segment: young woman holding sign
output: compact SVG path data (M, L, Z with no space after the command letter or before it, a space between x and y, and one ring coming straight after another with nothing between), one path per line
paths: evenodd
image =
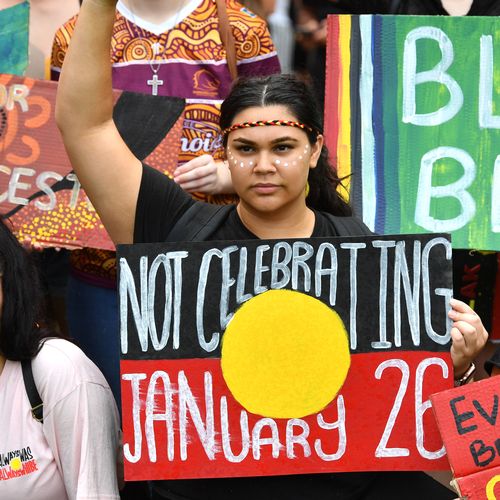
M210 240L279 239L338 236L336 226L327 213L340 216L352 235L369 234L368 228L351 216L351 210L336 191L340 182L328 163L326 150L323 146L322 121L310 91L304 84L290 77L275 76L239 82L222 106L221 125L224 130L226 154L234 188L241 201L228 211L226 219L210 234ZM111 69L109 63L109 48L116 0L87 0L83 5L76 30L61 74L56 115L69 156L80 180L115 243L164 242L177 222L195 202L176 183L140 162L127 148L117 131L112 119ZM158 498L184 499L267 498L277 499L380 498L388 476L381 474L319 474L278 477L171 481L155 487ZM452 300L450 316L453 321L451 354L456 378L461 378L469 369L472 360L485 343L487 334L478 316L462 302ZM401 492L394 490L395 498L400 498ZM418 497L422 490L413 492Z

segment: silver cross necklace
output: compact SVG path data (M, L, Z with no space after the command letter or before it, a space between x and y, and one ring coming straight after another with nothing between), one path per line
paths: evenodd
M150 60L148 60L148 64L152 72L152 77L146 81L147 85L151 87L151 93L154 97L158 95L158 87L163 86L165 82L157 76L161 65L161 61L155 64ZM129 3L130 7L130 11L133 17L132 21L134 25L134 31L147 53L148 43L142 36L140 32L142 28L137 24L133 5L131 0ZM158 38L158 40L152 44L153 54L154 61L162 48ZM175 15L174 28L177 24L178 18L187 0L183 0L178 10Z
M151 69L153 74L151 80L147 80L147 84L151 86L152 95L157 96L158 94L158 87L163 86L164 82L163 80L159 79L157 74L162 63L158 63L156 67L149 61L149 65ZM153 57L156 57L158 53L159 42L155 42L153 45Z

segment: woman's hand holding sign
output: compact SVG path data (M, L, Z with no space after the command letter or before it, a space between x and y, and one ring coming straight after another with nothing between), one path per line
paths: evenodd
M455 299L451 299L450 304L452 308L448 315L453 322L451 333L452 342L451 353L455 375L455 379L461 378L468 370L474 359L484 347L488 338L488 333L484 327L480 318L471 307L459 300Z

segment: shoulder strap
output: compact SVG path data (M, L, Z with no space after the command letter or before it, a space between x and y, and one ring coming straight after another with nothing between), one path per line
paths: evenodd
M335 228L336 232L340 236L353 236L372 235L374 234L361 220L356 217L352 217L348 216L345 217L335 216L329 213L323 212L324 215L328 218Z
M170 232L167 237L166 242L191 241L205 241L219 228L223 221L227 218L232 207L231 205L217 205L200 202L196 202L186 211L176 223Z
M34 419L43 424L43 402L36 387L33 375L32 366L31 360L25 360L21 362L22 367L22 371L25 388L31 407L31 412Z
M222 43L226 51L226 56L230 74L233 81L238 77L237 60L235 41L232 30L227 11L226 0L215 0L216 4L219 21L219 32Z

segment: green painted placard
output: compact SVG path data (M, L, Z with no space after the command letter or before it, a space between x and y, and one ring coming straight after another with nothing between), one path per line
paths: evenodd
M369 226L381 233L451 232L454 247L500 251L500 21L495 17L383 16L332 16L329 20L329 38L326 116L328 142L343 173L351 174L351 198Z
M28 64L29 30L29 2L25 1L21 3L6 9L0 10L0 73L8 73L23 76Z

